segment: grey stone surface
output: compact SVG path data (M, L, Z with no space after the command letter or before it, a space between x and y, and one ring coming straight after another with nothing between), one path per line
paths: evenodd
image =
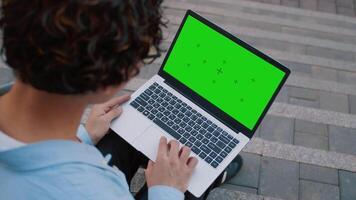
M319 149L328 150L328 137L317 135L310 134L306 133L299 132L295 132L294 139L294 144L297 145L298 145L311 148L315 148Z
M338 76L338 80L343 83L351 84L356 85L356 73L354 72L343 71L339 71Z
M343 94L338 94L327 92L322 91L318 94L320 94L320 108L323 109L330 110L338 112L349 113L349 107L348 96Z
M353 8L351 7L349 7L337 6L337 12L338 14L342 14L348 16L354 17L355 16L355 12Z
M354 60L354 56L353 52L337 50L332 49L324 48L313 46L308 46L306 49L307 56L308 55L316 56L320 57L329 58L336 60L340 60L353 62Z
M279 61L294 72L298 72L306 74L311 74L311 69L310 65L301 63L288 61L282 59L280 60Z
M353 0L336 0L336 4L339 8L339 6L353 8L354 4Z
M338 170L314 165L305 164L301 163L300 166L300 179L302 179L314 181L323 183L330 184L338 185Z
M231 184L224 184L219 187L221 188L227 189L229 190L238 191L251 194L257 194L257 189L255 188L247 187Z
M275 116L281 116L289 118L300 119L317 123L322 123L332 125L345 127L350 128L356 128L356 119L353 115L344 113L318 109L310 108L282 103L274 102L270 109L268 113Z
M299 0L281 0L281 5L292 7L297 7L298 9L299 5Z
M300 0L300 7L306 9L313 10L317 10L317 5L318 1L316 0Z
M290 97L288 103L295 105L303 106L304 107L308 107L319 108L319 102L315 100L313 100L298 98Z
M257 148L263 147L261 154L265 156L287 160L310 164L337 169L350 170L348 171L356 172L356 156L347 154L337 153L337 152L314 149L294 145L286 144L264 140L258 140ZM254 142L250 142L250 146L248 149L244 148L244 152L248 152L255 153L253 150L255 146Z
M352 114L356 114L356 95L350 95L349 97L350 109L350 113Z
M253 194L236 191L223 188L217 188L210 192L210 193L207 199L210 200L262 200L265 199L261 196Z
M320 1L319 0L318 9L320 11L322 11L330 13L336 13L336 4L334 2Z
M355 200L356 196L356 192L355 188L356 184L356 173L340 170L339 172L340 184L340 192L341 200Z
M295 130L299 132L302 132L307 133L320 135L324 136L328 136L328 131L327 126L326 124L316 123L315 123L308 121L296 119L295 122Z
M247 153L241 153L243 160L243 165L240 172L228 182L228 184L244 186L248 187L257 188L258 186L259 176L260 164L261 156L259 155Z
M288 90L288 96L301 99L310 100L311 100L315 101L319 99L318 91L316 90L309 89L297 87L292 87L290 86Z
M265 139L279 142L292 144L293 143L293 139L294 121L291 119L280 117L270 116L266 116L263 120L261 126L260 132L260 136Z
M339 200L339 189L337 186L333 185L326 184L308 181L302 180L300 182L300 200Z
M348 128L333 126L329 126L329 146L330 150L349 154L356 155L356 129L352 129Z
M312 66L311 70L312 72L312 77L318 79L332 81L337 81L338 79L338 74L337 70L334 69L330 69L317 66Z
M287 86L283 86L276 98L276 101L283 102L287 103L289 98L288 97L288 88Z
M267 157L263 157L262 160L261 171L260 184L258 192L264 196L268 196L286 199L289 200L294 200L298 199L298 188L299 170L299 166L297 162L288 161L272 158Z

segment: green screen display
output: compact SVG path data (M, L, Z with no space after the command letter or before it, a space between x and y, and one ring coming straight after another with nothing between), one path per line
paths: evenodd
M163 70L191 89L243 125L252 130L275 91L285 75L283 71L274 66L203 23L191 16L188 16L185 22L168 59L167 60Z

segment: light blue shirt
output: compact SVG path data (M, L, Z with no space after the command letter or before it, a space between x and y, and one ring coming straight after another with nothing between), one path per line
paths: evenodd
M133 198L129 190L124 174L120 171L109 166L103 156L94 146L90 145L91 141L84 128L80 127L78 130L78 135L84 143L81 143L72 141L58 140L39 142L0 152L0 200L14 199L18 200L27 199L72 199L119 200L124 199L132 200ZM148 193L148 199L153 200L180 200L184 199L183 193L172 187L160 185L149 188Z

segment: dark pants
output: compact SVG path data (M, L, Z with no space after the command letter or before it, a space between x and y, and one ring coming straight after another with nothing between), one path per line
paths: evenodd
M125 174L127 183L129 184L140 166L146 168L148 162L148 158L134 148L118 135L111 130L109 130L109 133L101 139L97 145L97 147L101 152L104 156L108 154L113 155L108 165L115 165ZM195 200L206 199L210 191L217 186L220 178L218 178L207 190L203 195L199 198L194 197L191 193L187 192L185 194L185 199L190 200ZM147 199L147 186L145 185L135 196L136 199L141 200Z

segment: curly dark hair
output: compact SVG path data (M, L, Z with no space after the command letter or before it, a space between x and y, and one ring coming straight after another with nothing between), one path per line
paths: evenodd
M128 80L132 75L136 75L139 71L137 64L149 57L148 53L153 47L158 54L163 51L159 48L162 38L161 26L166 26L162 19L161 0L3 0L2 11L0 26L3 31L3 44L2 53L8 65L13 68L17 77L24 82L38 89L53 93L66 94L81 94L109 86L118 85Z

